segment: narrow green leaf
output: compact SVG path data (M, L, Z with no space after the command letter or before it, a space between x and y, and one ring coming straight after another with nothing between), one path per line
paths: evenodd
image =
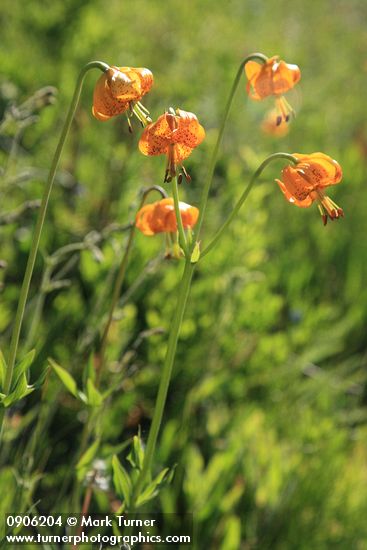
M7 367L5 359L3 354L0 349L0 386L1 390L3 388L6 376Z
M104 444L104 445L101 451L101 457L104 458L108 458L112 455L115 454L119 454L129 446L131 442L131 440L127 440L117 445Z
M18 383L13 392L12 392L3 399L3 406L8 407L34 391L34 386L28 386L27 379L26 375L23 373L18 381Z
M159 487L163 482L167 476L170 468L166 468L160 472L156 477L146 488L140 495L137 501L137 508L152 499L157 495L159 491Z
M97 454L100 443L100 440L98 439L87 449L81 457L76 466L76 469L79 470L86 467L89 467L91 463Z
M143 466L144 456L144 451L140 435L140 434L133 437L133 443L132 448L127 458L127 459L134 468L141 470Z
M76 382L70 373L63 368L59 365L52 359L48 357L48 361L50 365L54 370L70 393L76 397L76 398L80 398Z
M114 455L112 459L113 479L113 483L116 491L119 497L123 497L127 508L129 507L130 500L131 496L132 486L131 481L128 474L118 459L117 455Z
M38 389L43 386L43 384L49 371L49 366L47 366L43 371L38 378L32 385L35 388L33 389Z
M83 372L83 386L86 387L88 379L89 380L90 378L94 383L96 376L96 372L94 366L94 355L95 354L91 353L85 366Z
M33 362L35 355L36 350L34 349L33 349L24 356L22 360L16 365L14 369L12 389L14 389L17 385L20 378L22 374L27 372Z
M87 384L87 394L88 404L91 406L96 406L96 407L100 406L103 402L103 397L102 395L97 389L94 385L93 381L90 379L88 379Z

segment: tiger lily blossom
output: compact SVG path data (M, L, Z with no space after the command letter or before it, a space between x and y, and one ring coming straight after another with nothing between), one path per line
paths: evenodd
M250 98L254 100L260 101L270 96L275 96L275 101L277 114L276 119L276 124L280 125L282 121L288 122L291 115L294 116L294 110L283 96L287 92L297 84L301 77L301 73L299 67L293 64L287 64L277 56L273 56L262 63L257 62L253 60L248 61L245 66L245 72L248 80L247 87L247 92Z
M151 88L153 84L153 75L150 70L143 68L121 67L111 66L100 77L97 82L94 91L92 112L95 118L101 121L106 121L115 116L126 112L130 131L131 131L130 119L132 115L136 116L144 127L151 122L148 110L139 102L142 98Z
M317 153L305 154L294 153L292 154L298 161L296 165L292 166L286 166L282 171L282 179L275 180L288 201L301 208L308 207L316 201L325 226L329 217L332 220L344 217L344 211L329 197L325 195L325 189L340 182L342 178L342 170L338 162L327 155L318 151Z
M173 198L165 198L156 202L143 206L138 212L136 216L136 226L145 236L152 236L158 233L175 233L177 230L177 221L175 213L174 202ZM198 219L199 213L199 209L184 202L180 201L179 208L184 229L193 229Z
M139 149L146 156L167 155L167 163L164 181L169 182L176 174L177 165L181 165L183 172L188 182L190 178L182 163L191 153L193 149L201 143L205 137L205 130L199 123L195 114L179 109L175 111L171 108L169 111L158 117L157 121L147 126L143 132L139 142ZM179 173L179 182L183 176Z

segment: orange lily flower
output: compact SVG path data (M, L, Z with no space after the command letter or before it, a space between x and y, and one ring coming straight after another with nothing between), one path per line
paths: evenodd
M178 109L175 111L171 109L159 117L156 121L145 128L139 142L139 149L145 155L150 156L161 155L163 154L167 156L167 164L164 181L169 182L176 174L176 167L180 164L191 154L192 150L202 142L205 136L205 130L199 123L197 117L192 113ZM189 182L190 178L182 165L182 171ZM179 183L183 175L179 174Z
M290 114L294 116L294 111L283 95L297 84L301 77L300 68L296 65L288 64L278 58L280 56L273 56L264 63L259 63L252 60L248 61L245 66L245 72L248 79L247 92L251 99L258 100L262 100L269 96L275 96L276 107L277 111L276 124L280 125L282 121L288 122L290 118Z
M136 226L144 235L151 236L161 232L170 233L175 233L177 230L177 223L174 206L174 202L173 198L166 198L159 201L143 206L138 212L136 218ZM195 207L180 201L179 206L182 222L185 229L194 227L198 219L199 214L199 210Z
M113 66L101 75L96 84L94 91L92 112L95 118L101 121L105 121L116 115L129 111L130 118L134 113L144 126L151 122L148 111L141 105L140 100L150 89L153 83L153 76L150 70L145 68L117 67ZM128 115L129 128L131 129L130 121Z
M342 170L338 162L327 155L319 152L307 155L295 153L292 154L299 162L294 166L286 166L282 171L282 181L277 179L276 181L288 201L299 207L309 207L314 201L318 201L318 207L325 226L329 217L332 220L344 217L344 213L342 209L324 193L325 188L340 182L342 178Z

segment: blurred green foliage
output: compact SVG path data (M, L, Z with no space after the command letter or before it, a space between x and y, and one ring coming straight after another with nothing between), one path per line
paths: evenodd
M183 198L197 205L224 104L239 63L251 51L275 54L302 67L301 85L289 95L298 115L282 141L261 134L260 123L271 102L249 102L243 80L230 118L216 171L203 236L206 241L225 217L254 170L266 155L276 151L325 152L340 161L345 181L330 193L345 210L345 219L323 227L316 208L300 210L286 203L274 183L283 163L267 168L231 229L197 270L184 323L162 428L155 473L177 465L173 481L145 506L148 511L193 511L198 548L249 549L367 549L365 485L367 480L366 403L367 240L366 187L367 129L363 92L367 76L367 4L362 0L258 1L244 0L185 2L76 0L15 2L3 0L0 13L1 47L0 115L12 105L19 106L45 85L58 89L56 102L46 108L34 109L27 119L3 126L0 138L1 186L0 218L40 196L78 72L83 64L95 58L118 66L146 66L154 72L155 86L144 102L155 118L171 105L195 112L207 131L207 138L185 163L194 181L181 189ZM89 74L51 199L23 331L22 354L36 346L35 377L51 355L80 382L95 335L103 325L115 270L125 243L124 227L133 217L141 187L162 183L164 159L142 157L136 150L140 129L130 136L123 116L102 124L91 117L91 99L97 74ZM109 343L110 370L104 386L122 376L121 388L101 420L102 458L118 454L128 469L122 447L141 427L142 439L147 438L181 266L161 259L164 241L138 235ZM63 492L63 481L77 449L86 413L51 373L43 400L36 391L9 414L0 478L4 511L16 510L22 476L27 470L23 453L41 410L48 403L47 420L37 452L37 468L31 467L35 489L29 498L44 512L67 510L69 489ZM1 349L7 353L13 318L31 239L36 204L11 221L0 225ZM66 255L45 276L50 256L69 243L85 243L85 235L98 235L112 224L119 225L94 245ZM96 487L91 509L108 513L115 497L110 487Z

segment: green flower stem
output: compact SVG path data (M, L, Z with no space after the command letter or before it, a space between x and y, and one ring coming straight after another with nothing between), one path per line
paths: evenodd
M260 53L253 53L245 58L240 65L233 83L225 109L222 122L219 131L216 143L212 155L209 167L208 175L203 190L199 210L200 212L198 222L196 228L196 239L198 239L201 230L207 204L209 193L213 178L219 149L223 136L225 128L233 101L236 92L246 63L251 60L258 60L264 63L269 59L264 55Z
M95 68L105 71L110 67L106 64L99 61L93 61L84 66L79 75L72 100L56 150L52 162L45 190L42 199L34 232L33 237L19 299L10 346L6 375L3 389L3 393L8 394L11 387L14 367L25 308L27 300L32 276L39 245L42 230L49 200L56 172L63 148L70 129L73 118L78 105L82 87L85 76L88 71ZM0 433L2 430L4 411L0 411Z
M216 233L212 240L209 244L202 252L200 258L204 257L217 243L238 213L248 196L254 184L257 179L261 174L265 167L274 160L279 159L286 159L296 164L298 162L296 158L290 154L279 152L271 155L264 160L253 175L249 183L238 201L233 209L231 213L223 224Z
M111 302L107 320L100 343L99 362L96 381L98 386L102 372L104 368L106 359L106 351L109 331L112 323L114 311L120 298L121 290L124 280L131 250L133 243L136 231L135 223L132 223L126 247L120 265L115 283ZM163 198L167 198L167 193L162 187L155 185L150 187L143 192L142 198L139 206L138 211L144 206L146 200L151 192L155 191L159 193Z
M157 439L162 419L174 361L181 326L190 289L193 273L196 265L191 263L187 257L181 282L178 290L177 303L171 325L165 359L162 370L157 398L154 411L153 418L149 433L142 469L135 485L131 501L130 513L134 511L138 498L146 480L150 473Z
M179 236L179 243L181 247L184 251L186 258L188 255L188 248L184 229L181 215L179 205L179 195L178 188L177 175L175 175L172 180L172 187L174 202L175 213L176 217Z

